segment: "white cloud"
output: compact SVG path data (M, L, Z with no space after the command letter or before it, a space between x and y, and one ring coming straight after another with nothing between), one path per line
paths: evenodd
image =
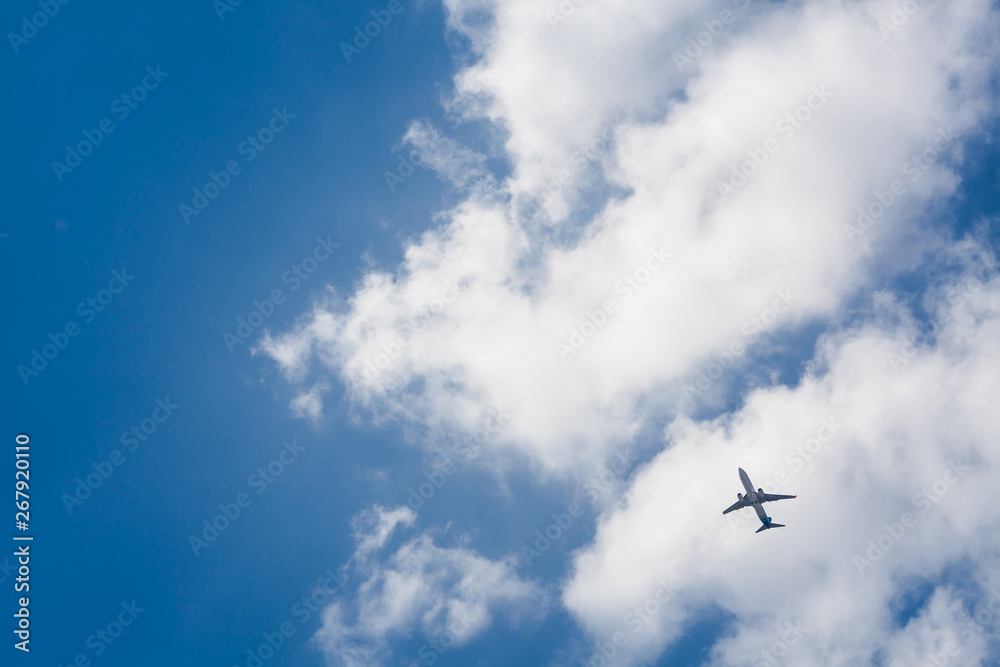
M355 559L362 567L367 560L368 556L382 549L391 537L397 526L412 526L417 516L410 508L402 506L392 510L387 510L379 505L375 505L372 509L362 512L351 521L356 544Z
M322 396L330 390L330 386L328 382L324 381L320 381L315 384L307 392L302 392L292 400L290 406L293 412L296 417L303 417L307 416L314 420L316 420L322 417Z
M456 76L457 97L452 106L469 117L484 116L507 132L506 151L514 161L516 172L509 186L514 193L536 194L563 169L575 170L571 158L575 151L592 141L604 122L623 113L639 118L661 114L664 101L682 90L688 75L678 72L672 61L672 47L703 28L699 21L710 18L732 3L686 1L665 3L652 0L587 2L576 8L571 18L553 30L545 14L560 3L516 0L486 3L481 0L446 0L450 27L470 37L481 58Z
M486 156L476 152L443 135L427 121L412 121L408 127L402 141L414 147L418 152L420 165L432 169L439 177L457 187L465 187L481 179L490 180L489 173L485 168Z
M716 664L740 664L781 642L797 664L869 664L879 657L902 661L950 642L964 619L944 585L903 628L892 611L911 581L937 581L948 566L960 562L985 590L995 520L985 499L997 485L1000 427L994 405L1000 371L1000 291L995 280L972 289L934 277L925 305L938 327L929 334L891 292L877 292L862 323L841 330L844 307L907 270L948 275L948 261L968 259L971 243L953 243L939 223L943 206L959 191L966 141L980 140L996 113L998 11L990 1L924 2L891 32L879 24L894 12L891 1L748 3L690 65L679 69L673 54L735 3L587 0L553 28L545 13L559 6L530 0L446 0L450 28L468 38L474 60L456 74L452 110L500 135L512 175L499 183L483 177L486 161L425 124L411 124L405 140L427 149L441 177L468 190L464 200L438 216L439 224L408 243L398 270L370 268L346 300L322 300L291 330L265 338L260 347L294 383L306 383L312 371L338 373L351 405L377 422L390 418L434 432L477 428L483 405L502 405L511 420L487 447L504 466L536 461L544 473L575 474L596 468L651 419L678 415L667 431L668 446L633 479L623 503L602 514L594 542L578 552L562 601L591 636L603 641L626 626L629 609L654 597L664 577L675 576L679 588L620 650L627 662L652 659L684 631L685 623L713 604L734 614L734 627L712 649ZM443 548L423 535L408 542L370 574L352 612L341 603L329 609L319 638L329 654L351 664L384 658L393 641L416 627L430 637L467 605L469 618L530 595L505 561L489 561L461 547ZM827 328L816 357L797 386L748 390L742 409L706 424L684 415L683 387L716 356L749 345L730 372L735 378L780 332L791 333L809 323ZM751 524L732 530L718 512L734 500L740 464L760 486L769 482L800 497L773 510L789 528L754 536ZM462 571L497 582L506 595L485 601L449 583ZM956 660L972 662L986 649L973 637ZM929 488L926 513L913 499Z
M667 46L722 10L689 3L587 3L553 33L535 2L468 3L448 2L453 17L475 17L479 61L457 76L487 67L496 83L489 117L506 128L515 175L494 189L478 189L442 217L442 224L409 243L398 272L371 270L346 302L320 302L298 326L261 344L293 380L305 377L314 355L345 382L350 401L375 415L431 426L474 427L478 405L503 405L512 416L507 439L496 442L558 471L593 466L631 437L646 415L636 405L655 394L654 405L671 405L687 378L716 354L746 340L741 332L747 320L767 312L779 290L792 291L796 302L773 326L786 329L836 316L843 301L874 278L916 263L938 240L926 234L927 212L955 191L963 138L975 133L990 109L996 18L987 1L927 4L887 41L876 26L885 3L807 3L746 10L733 34L679 79ZM540 226L520 216L517 196L541 192L546 178L559 179L564 167L569 183L595 185L586 199L567 195L576 222ZM606 179L621 191L599 209L584 208L601 201L598 185L579 176L594 163L574 167L570 156L619 111L611 156L601 162ZM903 191L863 234L850 239L844 228L898 180ZM942 130L954 136L922 170L911 159L933 145ZM673 258L654 273L644 268L652 248L669 252ZM754 157L765 162L743 185L732 171ZM579 329L597 330L581 349L561 359ZM616 311L608 317L598 311L609 300ZM645 283L635 291L624 281L629 276ZM736 193L720 193L720 184L729 181Z
M379 560L372 557L388 543L395 528L400 525L411 526L417 515L404 506L390 511L376 505L353 521L357 546L355 561L360 573L366 577L359 587L356 599L332 603L323 611L323 624L312 639L325 653L328 664L363 667L392 663L393 643L410 638L415 630L428 641L419 648L419 659L429 652L438 654L471 641L487 629L497 614L504 614L513 624L524 618L537 619L546 614L547 594L534 583L521 579L515 571L515 556L493 561L464 546L439 547L427 533L406 541L391 555Z
M950 588L939 588L912 621L889 642L885 664L892 667L927 664L946 665L982 665L987 656L985 628L980 627L964 608L961 598L956 598Z
M909 312L887 299L878 321L826 337L811 371L796 388L766 388L748 394L744 410L703 424L680 418L667 431L669 446L635 476L622 508L602 516L594 542L576 554L574 575L564 591L564 602L597 639L606 639L621 625L624 615L655 588L662 577L675 576L681 589L675 604L621 650L636 662L659 653L682 629L693 613L717 605L737 616L733 629L715 645L715 665L740 665L780 640L788 622L802 622L809 630L787 653L796 665L873 664L877 649L902 656L916 647L927 651L952 636L930 620L944 613L933 599L918 621L899 629L891 611L896 599L917 581L937 582L950 567L960 565L987 598L995 555L992 538L999 526L989 499L1000 481L1000 416L989 406L1000 378L1000 277L986 283L964 279L932 293L928 299L936 329L932 338L922 336ZM764 491L797 494L799 498L766 506L770 514L789 527L754 536L758 522L747 509L734 521L720 515L741 489L735 472L741 465ZM981 633L963 643L961 664L974 664L985 643ZM760 416L763 437L747 445L748 414ZM990 634L1000 625L1000 614L993 613Z

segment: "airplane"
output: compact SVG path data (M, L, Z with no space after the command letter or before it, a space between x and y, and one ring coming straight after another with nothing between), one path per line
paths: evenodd
M755 532L758 533L772 528L785 527L784 524L772 523L772 519L766 515L762 507L762 503L772 501L796 498L796 495L787 495L765 494L760 487L755 492L747 473L739 467L739 475L747 495L737 494L738 501L730 507L723 511L723 515L741 508L752 506L763 525Z

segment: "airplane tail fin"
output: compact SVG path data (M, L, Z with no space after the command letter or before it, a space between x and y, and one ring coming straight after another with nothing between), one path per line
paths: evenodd
M755 532L758 533L771 528L785 527L785 524L770 523L769 525L763 525Z

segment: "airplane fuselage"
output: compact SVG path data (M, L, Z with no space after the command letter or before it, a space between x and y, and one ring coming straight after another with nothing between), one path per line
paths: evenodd
M754 509L758 517L763 525L769 526L771 522L771 518L767 516L763 508L757 492L754 488L746 472L741 468L739 468L739 476L746 492L746 500Z

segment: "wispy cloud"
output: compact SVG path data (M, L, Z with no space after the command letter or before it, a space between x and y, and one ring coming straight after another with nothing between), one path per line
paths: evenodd
M354 599L336 601L323 611L323 624L312 640L324 651L329 665L357 667L394 663L394 643L418 633L428 640L413 659L425 659L428 652L440 653L443 649L468 643L487 629L496 615L502 614L515 623L526 618L538 619L546 613L547 595L543 589L517 575L515 555L493 561L465 545L439 546L427 532L411 538L389 555L380 555L397 526L412 526L417 515L407 507L388 509L376 506L356 517L353 523L356 544L355 563L365 578L358 588Z

